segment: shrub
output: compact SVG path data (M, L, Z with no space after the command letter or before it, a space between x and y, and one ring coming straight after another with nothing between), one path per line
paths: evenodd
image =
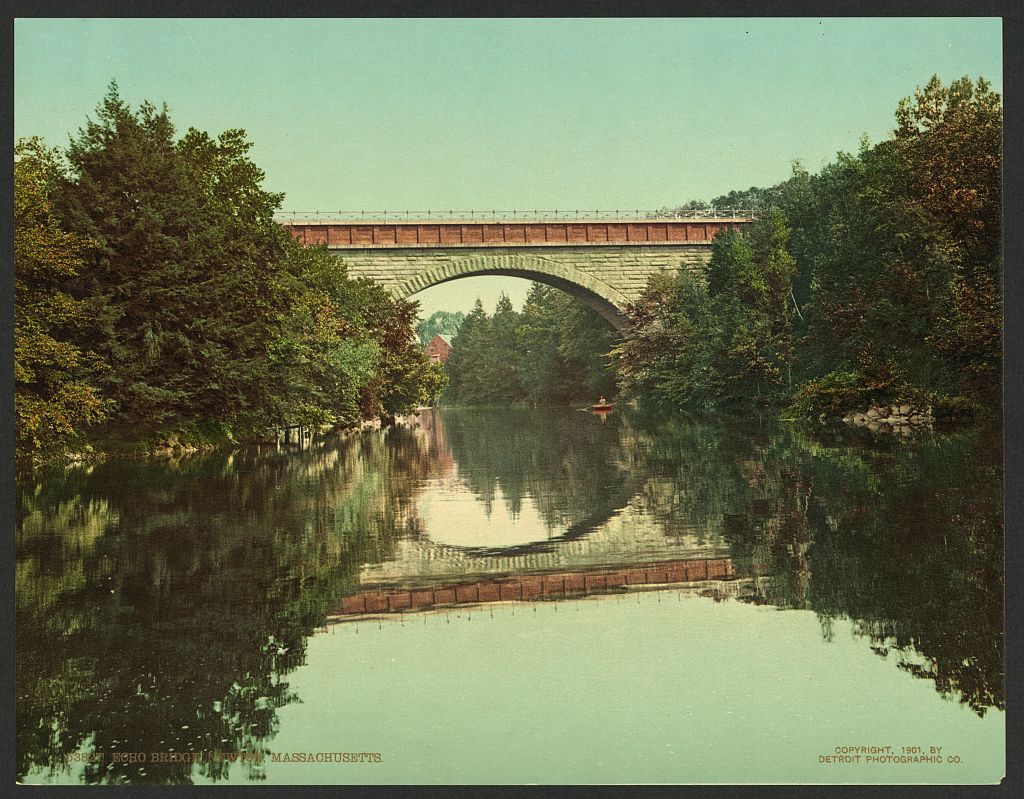
M790 406L790 412L802 418L817 418L823 413L827 416L839 416L864 404L869 398L870 389L863 385L863 378L856 372L834 371L824 376L807 382L798 389Z

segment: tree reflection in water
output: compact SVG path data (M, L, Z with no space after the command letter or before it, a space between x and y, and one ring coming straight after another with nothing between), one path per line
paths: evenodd
M849 618L879 656L896 655L900 669L934 681L938 692L966 703L981 716L990 707L1005 709L1002 605L1003 579L1002 454L1000 430L992 429L931 436L912 443L866 438L852 443L836 432L813 438L787 427L677 419L639 422L645 474L673 474L674 496L685 492L704 525L720 524L739 572L753 579L745 601L815 610L828 639L835 619ZM663 493L650 492L652 512L672 517L678 510L662 501Z
M482 500L489 515L499 490L511 517L519 516L527 496L535 503L548 531L562 528L561 540L583 537L624 507L642 485L642 476L632 470L629 448L616 425L597 425L589 414L558 408L531 409L506 408L502 409L461 409L455 413L440 414L435 424L444 427L444 438L457 465L461 481ZM521 550L545 551L551 542L541 541L527 546L503 548L506 555Z
M16 581L18 774L24 776L33 765L59 769L66 754L81 749L94 752L262 751L276 729L276 708L295 700L284 676L303 662L306 637L322 622L324 608L353 587L358 563L385 556L408 523L395 490L423 467L415 448L391 446L387 436L368 434L294 454L243 453L191 457L172 464L157 459L111 462L58 475L45 473L19 485ZM189 782L193 765L183 763L111 764L108 760L85 768L87 782ZM194 766L202 775L215 779L226 776L227 763L206 762ZM259 779L262 766L249 762L250 778Z
M265 752L277 729L277 709L296 700L286 676L304 661L306 640L340 598L356 590L360 566L391 559L397 540L424 534L415 503L430 477L454 468L484 504L501 493L513 515L530 496L547 524L586 531L632 500L669 536L685 533L727 541L748 601L816 611L827 638L836 619L850 618L875 651L977 711L1003 707L1001 446L997 430L944 435L898 445L825 440L772 424L630 417L617 413L603 426L585 414L547 409L527 412L446 411L429 429L397 428L318 442L306 451L253 450L180 459L119 461L33 475L19 482L16 577L18 774L60 771L67 752ZM259 780L263 766L222 762L113 764L109 760L85 766L85 782L190 782L195 776L223 780L233 768Z

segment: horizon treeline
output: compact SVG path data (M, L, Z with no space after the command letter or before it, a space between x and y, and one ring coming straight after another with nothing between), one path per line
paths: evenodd
M791 179L768 189L753 188L714 199L712 206L755 208L755 220L742 234L731 230L716 237L712 257L703 275L683 270L651 280L639 301L628 310L629 329L615 352L623 391L666 408L714 409L752 402L786 406L803 417L834 416L873 404L908 401L934 404L937 415L974 414L1000 408L1002 279L1001 220L1002 100L984 79L961 78L947 87L935 78L897 105L894 137L872 146L864 139L857 154L842 153L816 175L795 164Z
M264 174L247 156L251 146L243 130L227 130L216 137L192 128L179 138L167 110L145 103L135 111L120 98L114 81L96 111L63 152L49 149L37 138L19 141L15 155L15 325L16 445L18 455L39 459L82 444L82 432L101 423L137 434L186 431L234 441L282 425L350 425L375 416L393 416L435 398L445 377L422 353L415 340L416 304L397 300L369 280L352 280L325 249L303 248L272 218L284 196L262 189Z

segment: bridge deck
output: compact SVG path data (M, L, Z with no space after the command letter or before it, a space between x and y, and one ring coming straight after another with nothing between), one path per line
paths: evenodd
M708 220L587 221L583 222L505 222L493 223L466 221L377 223L303 220L281 222L293 236L307 246L324 245L331 249L487 247L562 246L596 246L708 245L720 231L739 227L750 222L748 217Z

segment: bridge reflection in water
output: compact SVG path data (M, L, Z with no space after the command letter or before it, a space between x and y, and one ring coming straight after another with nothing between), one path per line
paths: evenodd
M395 540L387 556L360 566L356 592L342 598L328 615L337 622L369 615L414 612L459 605L556 599L667 586L734 594L739 585L717 585L737 578L729 547L715 527L678 513L671 522L653 509L651 492L658 493L661 481L637 464L631 429L619 423L595 426L589 416L583 424L572 411L539 415L523 410L508 410L498 415L469 409L453 413L424 410L393 432L421 455L423 468L413 490L405 533ZM672 491L675 503L681 499L678 489Z
M727 558L697 558L648 564L618 569L599 569L490 578L458 583L403 589L362 591L344 598L339 608L328 614L330 621L343 621L368 615L423 611L441 607L530 600L550 600L654 587L664 588L670 586L711 589L714 594L732 595L739 586L732 560ZM729 581L736 584L723 589L720 582Z

